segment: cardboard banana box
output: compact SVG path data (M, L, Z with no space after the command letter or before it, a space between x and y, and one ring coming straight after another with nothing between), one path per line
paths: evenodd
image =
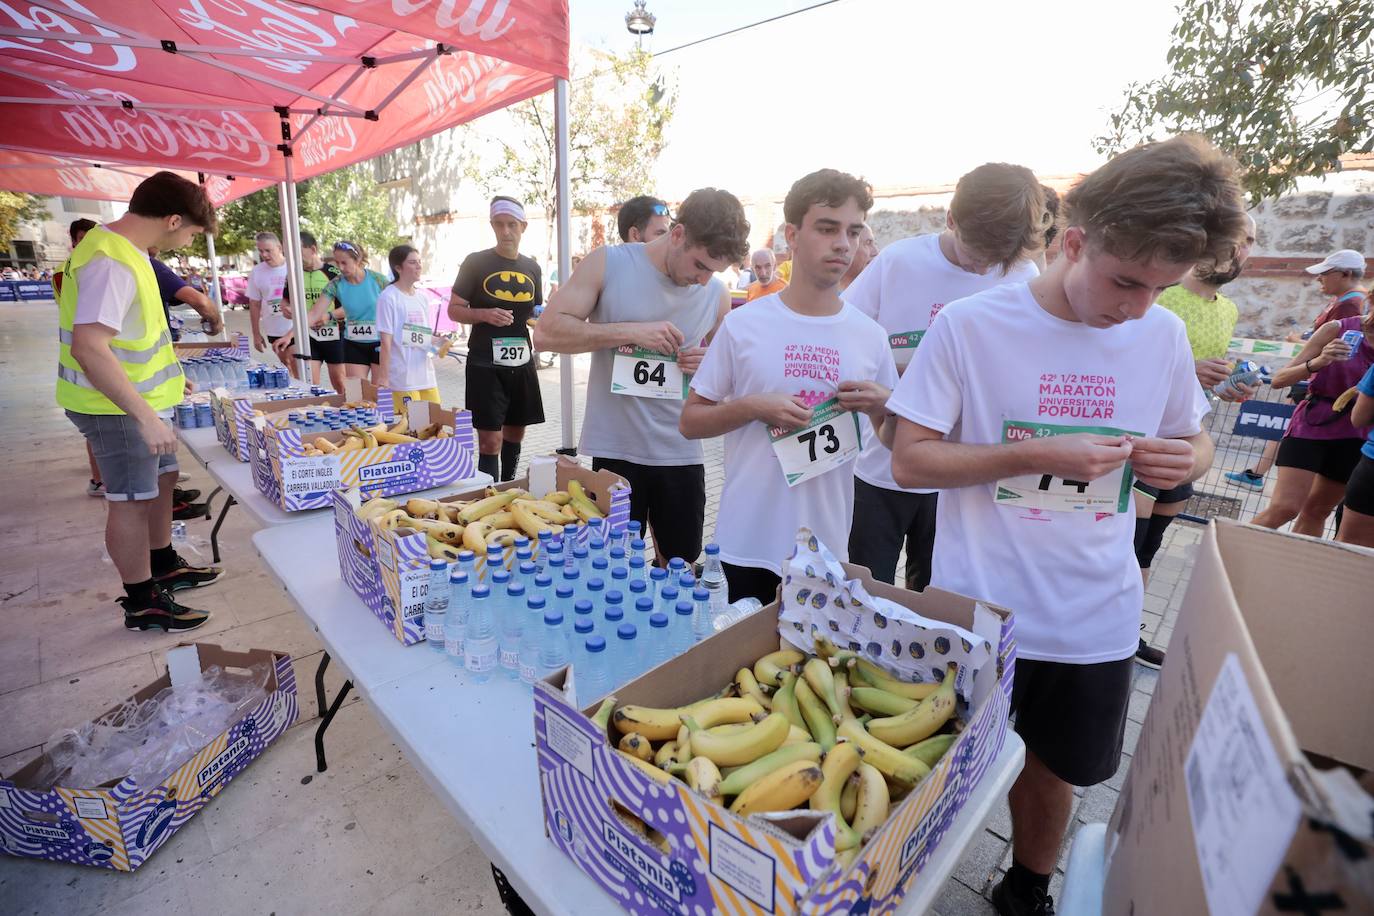
M396 418L391 390L385 387L378 388L361 379L346 379L344 394L285 399L274 401L266 400L265 396L270 389L260 389L257 397L247 394L232 394L222 387L211 390L212 412L218 439L228 452L240 461L250 463L253 422L257 410L269 411L275 413L324 406L341 407L346 404L364 401L375 403L382 421L391 426Z
M387 529L373 520L358 518L355 512L363 500L355 489L342 489L332 493L335 516L335 532L341 577L401 643L408 645L424 640L424 607L427 595L429 554L425 533L409 528ZM558 457L556 467L556 489L566 489L570 481L577 480L605 516L611 530L622 530L629 522L630 486L624 478L607 471L592 471L567 458ZM439 502L450 503L480 499L486 495L485 487L440 497ZM528 488L528 477L493 486L498 492Z
M267 661L272 671L264 700L208 743L159 786L141 786L131 776L112 783L90 787L34 785L34 777L46 767L47 757L39 758L0 783L0 851L15 857L43 859L122 871L134 871L295 722L298 714L297 691L291 659L286 653L256 649L237 653L209 643L196 644L202 672L213 664L224 668L245 668ZM172 685L169 673L133 695L133 700L141 701Z
M567 668L536 685L534 718L546 834L574 863L608 892L607 904L636 914L705 913L889 913L897 909L973 791L999 754L1005 739L1015 657L1012 613L963 596L930 588L920 594L873 581L864 568L845 565L847 575L860 579L870 594L887 598L930 619L954 623L983 637L987 648L984 662L970 672L971 696L964 730L930 773L898 804L848 868L837 862L835 822L827 812L799 810L741 818L675 779L662 783L631 764L592 720L597 704L581 705L575 695L575 672ZM619 702L662 708L684 706L732 679L735 671L787 643L782 635L793 628L784 602L776 602L615 691ZM863 651L876 660L886 648L871 644Z
M191 342L176 342L173 346L174 352L178 359L193 357L220 356L228 356L249 358L248 336L239 332L232 343L221 341Z
M279 429L271 422L285 415L280 412L254 418L254 435L257 446L250 453L254 482L261 492L286 512L330 507L334 490L358 487L367 497L413 493L474 476L476 465L476 435L468 410L440 408L425 401L413 401L407 415L406 441L352 448L343 432L302 434L296 429ZM420 432L435 424L451 429L451 436L420 439ZM332 447L321 454L307 454L322 439Z

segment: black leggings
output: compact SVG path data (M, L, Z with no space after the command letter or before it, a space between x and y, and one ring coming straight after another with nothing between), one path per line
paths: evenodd
M1153 514L1147 517L1137 518L1134 541L1134 545L1139 567L1143 569L1149 569L1154 557L1161 546L1165 531L1177 516L1159 515Z
M776 600L778 587L781 582L780 576L770 570L759 567L740 566L729 563L722 563L728 587L728 600L732 603L746 597L755 597L766 606Z

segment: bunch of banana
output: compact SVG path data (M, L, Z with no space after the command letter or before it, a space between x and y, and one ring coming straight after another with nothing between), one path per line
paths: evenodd
M956 665L951 662L940 685L905 683L874 664L818 638L815 656L791 649L769 652L750 667L740 667L722 693L676 709L617 704L615 697L606 698L594 718L624 758L661 783L680 778L692 790L741 816L803 807L830 812L836 819L836 852L851 860L889 816L894 800L900 800L935 767L958 738ZM512 513L524 500L511 500Z

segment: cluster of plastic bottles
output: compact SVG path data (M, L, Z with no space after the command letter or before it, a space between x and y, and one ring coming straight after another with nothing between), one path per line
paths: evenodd
M725 609L726 584L716 545L709 545L702 579L698 580L684 559L674 558L666 568L649 567L637 522L615 532L604 530L598 518L589 525L583 544L542 532L537 542L520 537L510 549L492 548L481 562L471 551L462 551L454 564L441 559L431 560L425 616L426 639L463 667L477 684L497 675L521 681L529 690L537 680L572 663L580 697L590 699L607 694L714 633L713 619Z
M375 408L344 408L325 406L321 407L289 411L286 418L287 427L299 430L302 435L342 430L351 427L372 427L381 422L380 412Z
M183 371L199 390L221 387L238 392L256 389L284 389L290 387L291 379L285 367L263 365L238 356L219 355L215 356L188 357L181 360Z

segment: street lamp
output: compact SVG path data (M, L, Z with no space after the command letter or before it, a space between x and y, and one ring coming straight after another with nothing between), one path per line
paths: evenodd
M634 0L634 9L625 15L626 29L636 37L639 49L642 50L644 36L653 34L656 21L656 16L646 10L646 0Z

